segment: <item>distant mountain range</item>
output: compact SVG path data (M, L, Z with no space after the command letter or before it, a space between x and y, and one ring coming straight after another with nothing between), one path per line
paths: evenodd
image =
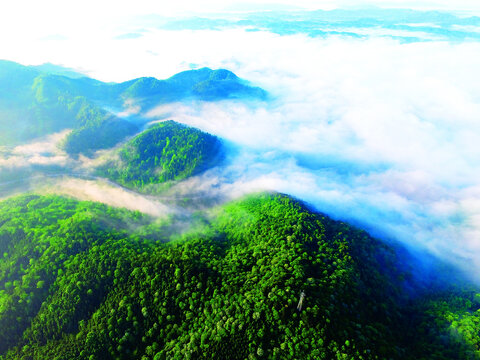
M63 72L53 66L29 67L7 61L0 61L0 145L14 145L54 132L69 128L75 129L67 138L63 148L72 155L83 153L88 155L99 149L112 147L127 136L133 134L139 130L140 123L122 118L113 114L111 109L117 109L119 113L127 106L135 105L139 112L144 112L159 104L190 100L213 101L228 99L247 99L264 100L267 96L266 92L260 88L251 86L228 70L213 70L206 68L182 72L165 80L158 80L154 78L140 78L120 83L106 83L86 77L72 77L71 74L56 75Z
M276 34L282 35L305 34L311 37L318 37L339 36L347 38L368 38L372 36L378 36L395 39L406 43L437 40L450 41L479 40L480 17L474 16L474 12L456 13L445 11L422 11L410 9L392 9L369 7L369 8L321 10L309 11L298 9L263 11L247 11L218 13L179 19L172 19L160 16L153 16L141 21L150 21L157 27L169 30L218 30L232 28L243 28L249 31L269 31ZM142 36L141 32L137 34L138 38Z

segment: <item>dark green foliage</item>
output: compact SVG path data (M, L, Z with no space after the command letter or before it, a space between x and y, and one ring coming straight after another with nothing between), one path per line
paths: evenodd
M219 207L206 219L197 218L195 225L181 235L173 233L175 219L158 222L136 212L114 209L96 203L80 202L59 197L24 196L0 202L0 359L413 359L475 359L479 352L478 313L480 294L465 292L420 296L409 303L398 294L402 290L401 273L394 267L397 260L393 251L359 230L310 211L289 197L264 193ZM301 313L296 309L301 290L306 293Z
M58 197L25 196L2 202L0 206L0 253L2 257L0 264L0 326L3 330L0 334L0 353L19 340L23 332L28 329L33 317L43 310L42 305L56 285L55 281L68 270L71 259L81 259L83 252L95 250L94 245L103 242L107 239L118 239L125 226L126 212L112 209L100 204L81 203ZM74 316L73 320L67 318L60 320L68 327L75 326L76 319L82 310L74 305L80 300L77 298L63 304L71 309L64 316ZM42 319L38 321L56 321L56 325L48 324L41 325L41 332L48 332L53 326L61 332L63 328L58 319ZM129 218L142 220L143 216L137 213L128 213ZM96 267L102 264L103 259L97 259L101 262L91 265ZM75 294L74 289L62 289L72 291L69 295ZM88 272L74 276L88 276ZM93 288L105 291L102 287ZM92 278L88 281L98 281Z
M122 121L114 117L109 117L99 124L86 126L74 130L68 135L64 144L64 148L66 152L72 155L83 153L90 156L94 151L107 148L111 148L126 137L135 133L138 129L135 125L126 121Z
M417 333L411 334L408 340L412 344L411 349L412 358L423 360L480 359L480 292L478 287L468 286L461 287L451 286L444 289L424 292L422 296L416 299L412 306L410 315L413 325L417 329Z
M98 171L101 175L105 176L123 185L144 191L148 185L162 183L173 180L181 180L218 164L222 154L221 143L218 138L194 128L188 127L173 121L166 121L156 125L145 131L130 141L118 151L119 161L112 161L101 167Z

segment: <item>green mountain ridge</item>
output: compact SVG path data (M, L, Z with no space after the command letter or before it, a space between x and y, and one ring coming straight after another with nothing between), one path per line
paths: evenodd
M409 300L400 291L407 275L396 268L397 258L393 250L362 231L310 211L297 201L280 194L257 194L223 205L211 211L208 217L198 214L192 218L192 227L181 234L170 230L176 219L155 220L140 213L111 208L98 203L82 202L56 196L25 195L0 202L0 307L0 359L364 359L475 359L479 353L478 333L474 332L480 306L480 294L469 292L421 295ZM306 294L300 312L297 308L302 290Z
M156 185L172 181L178 181L199 173L211 167L219 165L223 154L221 141L216 137L193 128L169 120L155 125L144 131L121 147L116 153L119 158L109 161L98 168L97 173L127 187L142 191L147 191Z
M250 86L246 81L240 79L228 70L212 70L208 68L186 71L165 80L158 80L154 78L140 78L121 83L106 83L86 77L74 78L40 71L38 67L27 67L13 62L1 60L0 65L0 145L17 145L36 138L72 127L73 132L67 136L64 147L68 153L75 156L81 153L91 155L94 151L111 147L131 135L135 134L146 121L138 117L131 121L114 115L104 108L123 110L125 101L133 101L145 111L156 105L171 102L192 100L213 101L225 99L266 99L266 92L259 88Z

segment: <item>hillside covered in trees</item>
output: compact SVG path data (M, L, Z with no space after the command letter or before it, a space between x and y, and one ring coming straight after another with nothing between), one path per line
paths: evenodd
M219 165L223 155L222 143L217 137L193 128L175 122L170 120L156 124L122 146L116 153L117 158L109 161L98 169L97 173L125 186L139 190L148 191L153 185L175 180L181 180L201 172L213 166Z
M305 205L284 195L258 194L215 208L209 215L191 214L188 226L179 232L175 217L154 219L140 213L111 208L98 203L82 202L56 196L25 195L0 202L0 359L377 359L476 359L479 353L478 319L480 294L470 291L423 292L405 270L399 270L397 253L364 232L309 210ZM407 296L404 289L413 287L417 296ZM298 307L301 292L305 294L300 311Z
M213 101L225 99L266 99L265 90L251 86L231 72L223 69L213 70L206 68L186 71L175 75L165 80L158 80L154 78L140 78L120 83L106 83L70 72L44 71L53 67L23 66L13 62L0 60L0 145L17 145L39 137L66 129L73 129L64 142L63 147L71 155L85 154L90 155L96 150L110 148L127 137L136 133L146 121L138 116L127 119L117 115L133 104L143 113L153 106L170 102L193 100Z
M95 104L79 91L74 91L65 85L81 80L73 79L62 76L45 74L35 68L25 67L15 63L0 61L0 145L16 145L49 134L69 128L75 129L68 137L65 144L65 149L72 154L84 153L112 146L126 136L138 130L137 126L125 120L120 119Z

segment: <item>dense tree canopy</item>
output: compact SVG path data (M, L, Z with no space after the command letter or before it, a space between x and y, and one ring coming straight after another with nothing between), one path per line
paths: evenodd
M478 321L479 295L474 292L436 293L411 299L401 296L406 274L396 268L397 258L394 251L361 231L308 210L305 206L286 196L271 194L259 194L219 207L206 218L196 214L191 219L191 225L179 233L175 217L156 220L137 212L115 209L96 203L80 202L60 197L27 195L0 202L0 359L347 359L474 359L479 353ZM296 309L302 290L306 294L301 312Z
M171 121L166 121L153 126L136 137L123 146L117 153L119 159L107 162L98 169L98 173L111 179L125 186L141 190L147 190L153 187L151 185L163 183L173 180L180 180L196 174L218 164L222 156L222 149L220 140L216 137L193 128Z

